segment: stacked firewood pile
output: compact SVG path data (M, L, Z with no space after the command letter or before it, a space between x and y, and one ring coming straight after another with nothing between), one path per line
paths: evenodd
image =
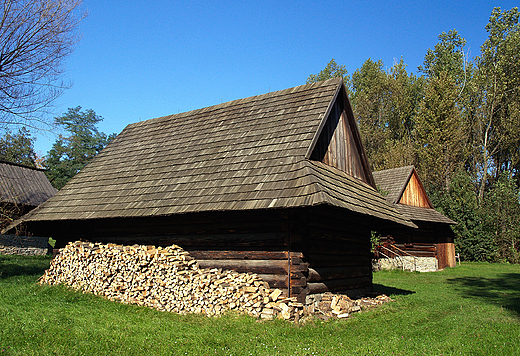
M304 311L305 315L315 315L319 318L326 320L333 318L347 318L353 313L378 306L394 300L383 294L378 295L374 298L366 297L355 299L351 299L346 295L328 293L316 294L307 296Z
M218 269L200 269L197 262L179 246L158 247L138 245L129 246L81 242L70 242L51 263L50 267L40 279L40 284L66 284L75 289L99 295L126 303L151 307L163 311L170 311L183 314L190 313L203 313L209 316L219 315L229 310L235 310L266 319L279 318L298 321L305 314L317 313L329 317L347 317L349 313L361 310L362 305L344 296L335 296L329 293L307 297L306 305L297 302L296 298L286 298L279 289L272 289L258 275Z

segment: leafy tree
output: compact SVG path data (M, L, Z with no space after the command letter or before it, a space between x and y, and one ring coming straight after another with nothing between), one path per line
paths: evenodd
M98 131L96 125L103 120L101 117L97 116L93 110L81 111L81 107L69 108L68 112L55 119L55 123L69 133L69 136L60 135L50 150L46 159L45 165L48 170L46 173L48 178L54 187L60 189L92 159L115 137L115 134L107 135Z
M83 17L75 15L82 0L7 0L0 4L0 125L6 127L21 124L30 127L38 126L44 122L40 114L42 110L55 100L67 86L60 80L63 72L63 61L73 50L74 44L78 41L77 30L78 24Z
M497 249L497 256L499 260L515 263L520 263L520 200L519 189L516 185L510 172L503 172L490 190L485 194L484 201L482 205L482 211L488 234L494 238Z
M420 103L423 97L424 83L424 77L418 77L412 73L409 74L406 69L406 65L402 59L398 62L394 63L387 76L389 93L390 107L388 114L386 129L388 132L388 136L386 144L382 154L383 160L381 168L392 168L414 164L417 165L417 155L416 148L414 144L414 133L416 129L416 117Z
M352 99L354 114L357 119L364 146L373 170L384 169L384 153L386 150L386 144L390 137L389 131L387 130L389 117L391 109L391 105L388 75L383 68L384 66L381 60L376 62L369 58L363 63L362 67L356 70L352 76L352 86L353 90Z
M347 90L350 90L350 78L347 70L344 65L338 65L333 58L326 66L324 69L317 74L312 74L308 77L306 82L307 84L325 80L337 77L342 77L347 88Z
M37 156L34 151L34 144L35 138L31 137L29 131L24 127L19 129L18 133L14 134L8 131L0 140L0 159L10 162L21 164L32 167L36 167Z
M489 37L482 46L480 57L476 58L477 68L477 78L479 101L476 105L478 112L476 123L478 135L476 144L480 147L481 156L479 161L481 178L479 190L479 200L482 201L490 173L496 179L502 171L516 172L519 168L520 124L520 37L519 12L517 7L503 11L499 8L494 8L486 28Z
M459 35L457 31L454 29L447 32L449 33L443 32L438 36L439 41L434 47L434 49L428 49L424 59L423 66L419 66L418 70L422 72L429 78L439 77L442 72L446 72L455 78L458 85L461 86L464 84L466 77L466 62L464 50L466 40Z
M426 53L423 65L419 67L420 76L409 74L402 59L386 70L382 61L367 60L352 75L349 90L353 108L372 170L377 170L412 164L417 167L435 205L459 224L454 227L456 248L466 260L520 262L520 200L520 13L516 7L506 11L495 7L486 26L488 38L482 46L480 55L473 60L467 58L464 49L466 42L455 30L441 33L438 43ZM346 69L332 60L318 75L310 75L308 82L346 75Z
M475 191L475 184L470 174L463 170L458 170L453 176L448 190L430 190L429 195L434 205L443 213L448 217L458 223L452 227L456 236L455 243L456 249L464 260L485 261L494 261L496 257L496 253L497 247L494 240L486 230L482 215L483 211L479 209L477 198Z
M420 104L419 111L416 118L416 141L419 158L418 164L425 184L433 184L439 189L448 189L453 173L464 166L466 155L466 147L467 135L460 107L456 105L459 92L454 78L446 72L441 72L438 77L431 78L425 87L424 97Z

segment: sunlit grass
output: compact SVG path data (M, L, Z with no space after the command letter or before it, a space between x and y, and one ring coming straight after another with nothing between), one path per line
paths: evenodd
M374 275L375 288L392 296L396 301L372 311L357 314L347 320L324 322L315 320L304 325L296 325L282 321L260 322L254 318L233 314L218 318L209 318L199 315L180 315L112 302L92 295L79 293L63 287L41 286L35 283L49 265L49 258L35 257L0 256L0 355L249 355L393 355L480 355L512 355L520 353L520 266L501 264L478 264L466 263L459 267L435 273L379 272Z

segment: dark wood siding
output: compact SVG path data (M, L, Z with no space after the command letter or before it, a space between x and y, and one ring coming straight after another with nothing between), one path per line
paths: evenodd
M74 221L46 227L58 241L58 247L64 246L67 242L80 239L105 243L140 244L163 246L177 244L189 252L203 268L218 268L257 273L274 288L280 288L285 295L296 296L302 302L309 293L352 290L361 291L371 290L372 283L370 243L370 228L366 216L355 214L343 209L325 206L307 208L254 211L202 213L139 219L106 219L86 221ZM41 225L38 230L43 233L44 229Z
M336 168L353 176L369 184L371 184L369 179L366 174L365 169L362 163L361 151L356 142L353 132L355 128L350 121L345 109L344 100L343 96L339 95L330 112L327 120L311 156L311 159L319 161Z
M310 209L306 221L306 234L302 243L301 249L303 256L303 261L308 264L307 287L307 292L311 294L329 291L355 291L359 292L371 289L372 283L370 243L370 230L368 221L361 216L355 216L330 207L321 206Z

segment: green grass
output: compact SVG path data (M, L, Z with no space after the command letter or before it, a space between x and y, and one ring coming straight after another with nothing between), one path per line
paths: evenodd
M92 295L78 293L61 286L53 287L36 285L36 281L49 264L49 258L36 257L0 256L0 355L261 355L490 355L520 355L520 266L503 264L465 263L461 266L436 273L378 272L374 276L375 287L393 297L397 301L371 311L357 314L349 319L325 322L317 321L303 325L296 325L281 321L259 322L253 318L231 314L218 318L208 318L198 315L183 316L109 301Z

